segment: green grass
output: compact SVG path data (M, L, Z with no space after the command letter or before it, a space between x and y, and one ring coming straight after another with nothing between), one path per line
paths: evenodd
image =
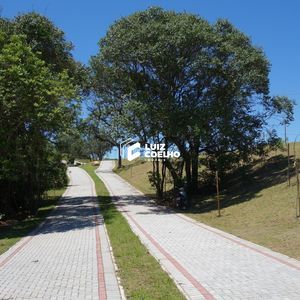
M16 223L9 227L0 227L0 255L6 251L23 237L29 233L39 225L51 211L55 206L62 195L66 189L56 189L48 191L45 198L42 202L41 206L35 216L21 221L16 221Z
M185 299L174 283L170 278L166 272L164 272L158 262L150 255L148 251L138 238L132 231L126 220L111 201L109 194L104 184L95 173L95 168L89 164L82 167L91 176L95 183L97 193L99 200L101 212L103 216L113 250L114 255L119 271L119 275L127 297L129 299L147 299L151 300L158 299Z
M291 179L291 186L288 188L286 179L287 173L287 160L286 153L279 150L271 154L264 162L258 161L249 166L245 174L242 174L241 169L233 173L225 180L221 180L221 198L222 216L217 218L216 202L216 198L214 190L208 195L198 195L193 200L193 208L185 214L196 220L228 232L245 239L267 247L300 260L300 240L299 236L300 228L300 219L296 219L296 211L295 207L296 199L296 179L294 173ZM151 163L142 163L137 160L130 162L124 162L125 166L120 170L115 171L122 177L144 193L149 194L150 185L147 175ZM299 159L300 156L300 143L296 143L296 154ZM291 155L294 154L293 144L291 144Z
M83 163L89 163L90 161L90 159L78 158L79 159L76 158L75 160L80 162Z

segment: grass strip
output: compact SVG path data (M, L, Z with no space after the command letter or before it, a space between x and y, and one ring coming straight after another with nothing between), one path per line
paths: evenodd
M82 167L91 176L95 183L97 195L98 195L101 212L103 216L110 240L116 262L119 269L119 274L127 299L170 299L174 300L179 299L185 299L172 280L155 259L132 231L127 221L123 216L116 208L112 202L109 193L104 184L95 173L95 168L88 163Z

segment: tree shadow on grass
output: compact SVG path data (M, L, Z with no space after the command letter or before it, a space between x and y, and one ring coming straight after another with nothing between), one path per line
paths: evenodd
M270 158L267 162L257 162L240 168L228 175L220 182L221 190L220 200L223 209L224 208L251 200L255 197L260 197L259 192L270 187L287 181L287 158L281 155ZM215 192L208 195L201 194L193 199L193 203L189 212L194 213L200 213L212 211L217 209L216 193ZM294 171L291 171L291 176L294 176ZM291 165L294 163L291 160Z
M110 196L98 196L98 201L100 208L100 213L102 214L106 224L111 224L118 213L118 212L114 202L113 204L113 198Z
M33 235L38 225L42 223L45 219L51 212L59 200L60 196L49 196L41 201L41 206L38 211L37 214L29 218L19 221L13 220L9 226L0 226L0 254L4 252L11 246L19 239L28 235Z

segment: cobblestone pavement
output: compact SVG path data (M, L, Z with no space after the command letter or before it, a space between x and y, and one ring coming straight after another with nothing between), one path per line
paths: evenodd
M70 185L57 207L41 226L30 235L24 238L6 252L0 256L0 299L73 299L89 299L114 300L121 299L121 294L110 249L109 242L101 216L98 210L97 200L95 193L94 183L85 171L79 168L74 167L68 169L71 180Z
M97 172L98 176L103 180L114 199L119 210L123 212L131 227L152 254L169 274L188 299L224 299L233 300L237 299L266 300L300 299L300 262L296 260L236 237L230 234L195 221L183 215L152 205L150 200L112 171L115 162L109 161L103 161Z

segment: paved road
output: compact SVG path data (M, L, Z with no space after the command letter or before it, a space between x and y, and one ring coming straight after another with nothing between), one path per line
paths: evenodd
M224 299L233 300L237 299L266 300L300 299L300 262L285 256L216 229L194 221L187 217L153 206L142 194L113 172L114 161L103 161L97 172L98 176L103 180L116 202L118 209L122 211L134 231L175 281L175 282L189 299Z
M122 299L109 246L107 235L98 209L94 186L92 181L85 171L75 167L70 169L71 183L59 205L43 225L31 235L23 239L0 257L0 299L73 299L90 299L113 300Z

